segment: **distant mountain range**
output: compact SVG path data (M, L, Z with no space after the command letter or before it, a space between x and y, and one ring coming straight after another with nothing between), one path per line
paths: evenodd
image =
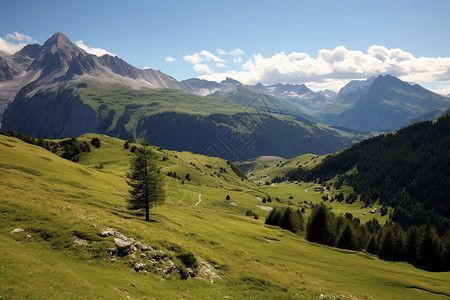
M309 152L321 154L340 150L367 136L356 131L391 131L425 113L450 106L450 98L438 95L417 85L411 85L389 75L369 78L365 81L352 81L336 93L330 91L314 92L303 84L245 85L230 78L219 83L195 78L179 81L157 70L136 68L119 58L108 55L98 57L86 52L75 45L63 33L56 33L42 45L29 45L12 55L0 51L0 117L2 130L12 130L44 137L54 137L80 135L87 132L104 133L126 139L136 139L144 137L154 144L178 150L187 150L206 154L203 144L218 138L229 129L229 134L237 134L246 141L259 138L240 150L223 147L225 154L234 159L265 155L275 155L290 157Z
M369 78L367 81L352 81L340 90L337 96L337 100L327 105L313 115L321 121L330 124L354 129L362 132L377 131L389 132L400 128L411 120L431 111L438 109L450 107L450 98L439 95L428 90L416 84L412 85L393 76L387 75Z
M367 136L351 130L338 129L309 120L307 115L284 99L262 93L260 89L272 88L246 86L230 78L220 83L194 79L179 82L164 73L154 70L139 70L119 58L106 55L99 57L87 53L75 45L62 33L56 33L42 45L28 45L15 55L2 54L2 85L9 86L2 98L3 107L7 106L2 118L2 130L11 130L29 134L38 137L58 138L62 136L78 136L86 132L103 133L125 139L145 138L152 144L176 150L186 150L234 160L264 155L277 155L288 157L311 152L322 154L343 149ZM313 93L304 86L299 86L297 93ZM318 94L322 100L326 97Z

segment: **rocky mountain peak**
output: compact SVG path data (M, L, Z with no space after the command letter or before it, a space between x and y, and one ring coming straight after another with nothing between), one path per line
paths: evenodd
M231 78L227 77L224 81L220 82L222 83L237 84L241 84L240 82Z
M37 44L29 44L24 47L18 52L13 56L18 57L28 57L32 59L36 58L38 56L41 49L41 46Z
M81 49L76 46L76 45L72 43L68 37L62 33L57 32L49 39L44 43L43 48L46 52L55 53L60 52L58 53L63 53L67 55L70 54L74 55L80 52L84 52L85 51Z

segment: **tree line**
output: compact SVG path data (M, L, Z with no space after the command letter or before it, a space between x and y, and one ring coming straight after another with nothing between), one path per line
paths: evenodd
M314 181L322 183L332 180L336 181L335 188L339 189L344 183L352 187L364 203L368 206L376 202L395 208L390 220L400 224L405 231L411 226L420 226L428 223L433 224L440 235L444 234L450 227L450 203L448 199L450 191L450 116L446 115L436 121L428 121L415 124L390 134L380 136L365 140L338 154L328 156L321 164L310 170L300 167L288 173L285 179L303 181ZM357 172L349 172L355 168Z
M362 251L377 255L382 259L392 261L406 261L420 268L431 271L450 271L450 229L441 238L437 233L436 228L430 224L426 224L419 227L411 226L406 232L399 224L388 222L382 226L375 218L363 224L349 213L337 216L322 202L314 207L305 227L302 213L298 210L290 207L280 208L274 208L265 220L265 224L278 226L297 234L305 234L308 241L349 250Z

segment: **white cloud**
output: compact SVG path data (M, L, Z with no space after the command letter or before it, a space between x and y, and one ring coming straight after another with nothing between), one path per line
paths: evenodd
M22 49L26 44L24 43L16 43L10 42L4 39L0 38L0 50L6 52L10 54L13 54Z
M327 49L319 49L317 57L310 57L307 53L297 52L292 52L288 54L281 52L269 57L264 57L260 54L255 54L243 64L241 70L234 70L221 73L213 73L201 76L201 78L218 81L230 77L246 84L255 84L259 82L264 84L287 83L305 83L312 88L316 87L317 89L330 88L336 90L346 84L349 80L358 79L364 79L382 74L390 74L408 82L450 81L450 57L415 57L410 53L401 49L389 49L383 46L373 45L365 52L346 49L343 45L331 50Z
M238 48L227 52L226 51L222 49L218 49L216 50L218 54L223 55L240 56L244 54L244 51L240 49L239 50Z
M223 68L225 67L225 64L223 63L218 63L217 62L216 67Z
M187 62L194 64L198 64L205 61L224 62L224 60L216 56L210 52L206 50L201 51L191 55L187 55L183 56L183 59Z
M32 37L16 32L12 32L14 33L9 33L6 35L6 39L4 39L0 38L0 50L6 52L10 54L13 54L19 51L25 46L30 43L32 43L36 42Z
M241 63L242 62L242 58L240 57L235 57L233 60L234 63Z
M22 34L21 34L16 31L17 32L9 33L6 35L6 39L11 40L13 40L21 42L31 43L36 42L32 37Z
M204 62L212 61L217 63L216 66L219 67L224 66L224 64L222 64L226 61L206 50L202 50L202 51L195 53L191 55L187 55L183 56L183 59L187 62L193 64L193 67L196 72L202 73L206 73L210 74L214 72Z
M78 47L82 49L88 53L93 54L99 57L100 57L106 54L113 56L117 56L116 55L101 48L96 48L85 45L83 40L80 40L75 43Z
M420 85L439 94L446 96L450 96L450 81L435 81L433 82L420 82Z
M172 62L176 61L176 59L170 56L168 56L165 60L168 62Z
M203 73L209 73L207 74L213 73L208 66L209 65L203 64L194 64L194 66L193 67L196 72Z

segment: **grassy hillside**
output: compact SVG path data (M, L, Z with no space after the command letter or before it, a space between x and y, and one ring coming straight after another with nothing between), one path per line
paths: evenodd
M94 109L99 123L98 132L126 139L134 140L143 137L153 144L176 150L180 149L226 158L233 161L263 155L279 155L285 157L292 157L309 152L328 153L345 148L365 137L357 132L340 130L327 125L313 122L298 116L282 114L277 103L268 100L259 94L245 90L251 95L246 95L245 100L213 95L202 97L176 90L162 89L144 89L136 90L120 85L102 86L88 81L87 88L79 89L81 101ZM212 154L207 151L211 142L217 148L222 149L224 153Z
M0 297L7 299L63 299L96 299L100 298L117 299L155 299L202 298L206 299L275 298L280 299L301 298L316 299L322 294L329 299L339 295L344 299L443 299L449 297L450 273L433 273L419 270L408 264L382 261L373 256L358 252L346 251L310 243L303 238L281 229L263 224L267 212L257 207L265 193L277 195L282 202L287 201L283 191L270 186L259 189L249 181L241 181L223 160L189 153L155 149L163 172L175 172L181 178L190 172L191 181L166 177L168 197L165 205L153 210L150 224L125 209L126 186L124 176L130 152L123 148L124 141L100 135L85 135L78 139L89 141L95 136L101 140L101 147L81 156L79 163L74 163L54 155L42 148L27 144L17 139L0 135L0 282ZM149 266L149 257L140 258L141 250L137 251L135 256L114 256L114 262L106 250L114 247L113 236L101 237L100 233L110 226L122 234L162 251L178 265L177 255L192 252L200 263L209 266L211 273L203 275L201 279L181 280L178 271L166 275L155 267L149 269L148 273L133 271L133 264L141 260ZM294 200L316 200L318 196L297 193ZM258 220L245 216L244 212L251 208L261 216ZM19 227L25 232L10 233ZM229 193L231 200L224 200Z
M390 134L380 136L363 141L328 159L312 170L306 170L299 168L291 172L287 178L308 181L315 180L320 182L338 178L342 179L354 188L366 204L371 204L378 201L396 209L391 219L406 228L413 225L418 226L428 223L435 225L440 234L444 234L450 227L450 206L448 202L450 171L450 154L448 150L450 146L450 116L446 115L434 121L428 121L415 124Z

